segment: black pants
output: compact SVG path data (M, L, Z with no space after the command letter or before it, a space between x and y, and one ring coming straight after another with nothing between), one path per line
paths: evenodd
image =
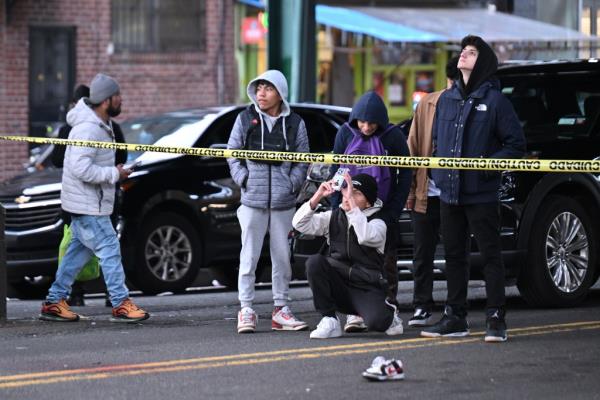
M448 289L447 303L458 316L466 316L467 293L469 277L469 266L468 259L470 248L469 232L473 233L484 261L484 271L487 299L487 308L503 308L505 304L505 293L504 289L505 275L504 267L501 256L499 203L493 203L466 205L449 205L442 201L440 206L441 216L441 227L446 259L446 272Z
M352 286L339 275L330 265L324 255L316 254L308 258L306 264L308 281L313 293L313 299L316 310L324 316L334 317L336 311L346 314L360 315L370 330L383 332L389 328L393 320L393 308L385 304L386 292L381 288L376 287L365 289Z
M413 271L414 288L413 295L413 304L415 309L420 308L430 312L433 307L434 303L432 296L434 276L433 272L434 266L433 264L436 247L439 241L440 225L440 202L439 197L428 197L426 213L412 212L412 218L414 233L414 248Z
M388 283L388 287L387 298L389 302L399 307L399 304L397 299L399 278L398 274L397 259L397 248L399 223L396 221L392 223L386 222L387 229L386 234L386 242L384 252L384 273Z

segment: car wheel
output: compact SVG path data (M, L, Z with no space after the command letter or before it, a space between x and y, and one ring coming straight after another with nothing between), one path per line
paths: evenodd
M591 217L579 202L570 197L554 195L548 197L539 209L529 241L527 263L521 272L518 283L519 290L529 303L539 306L572 306L583 300L594 281L598 252L598 245Z
M174 292L181 292L191 285L197 276L199 269L201 254L201 245L198 233L187 219L176 213L166 212L156 215L144 224L137 242L135 271L132 280L134 285L146 294L154 294L167 291Z

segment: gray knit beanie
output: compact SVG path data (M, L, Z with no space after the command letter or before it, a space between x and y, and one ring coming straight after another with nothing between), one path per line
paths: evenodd
M107 99L114 95L120 91L120 87L116 80L109 76L101 73L98 73L91 82L90 87L90 102L95 105L101 103Z

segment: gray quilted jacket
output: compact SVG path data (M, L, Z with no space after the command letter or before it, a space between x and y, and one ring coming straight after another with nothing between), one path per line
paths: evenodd
M274 165L238 159L228 158L228 162L233 180L241 187L241 203L247 206L262 209L287 209L295 207L296 196L306 178L307 165L303 163L296 163L284 162L279 165ZM271 70L259 76L248 84L247 93L261 119L270 118L261 111L256 101L255 90L257 80L265 80L271 82L276 88L283 99L280 118L284 118L283 125L285 127L285 120L291 113L289 104L286 99L287 95L287 83L284 76L279 71ZM228 149L243 149L247 130L243 125L241 115L238 115L231 133L228 143ZM309 149L307 133L304 122L300 120L294 144L290 143L291 151L308 153ZM262 134L267 135L271 133L266 131Z
M119 173L115 165L115 150L85 147L68 146L66 150L62 178L61 201L63 210L76 214L101 216L99 215L109 215L113 212L115 184L119 181ZM77 104L67 115L67 122L72 128L68 139L77 140L89 140L107 142L115 142L111 124L106 125L86 103L82 98Z

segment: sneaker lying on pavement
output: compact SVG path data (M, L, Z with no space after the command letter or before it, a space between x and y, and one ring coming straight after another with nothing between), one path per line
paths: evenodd
M358 315L352 315L348 314L346 320L344 327L344 332L348 333L359 332L364 332L368 330L368 328L364 321L362 317Z
M422 327L431 325L433 317L430 312L420 308L417 308L412 318L408 321L408 325L414 327Z
M310 339L325 339L330 338L341 337L342 335L341 323L337 317L323 317L317 326L317 328L310 333Z
M126 322L124 323L137 322L142 321L147 319L151 316L142 309L137 306L127 297L118 307L114 307L112 310L112 316L110 319L111 322Z
M63 298L56 303L43 302L39 319L48 321L63 322L74 322L79 320L80 316L72 311L67 303Z
M287 305L282 307L276 307L272 314L272 330L281 331L286 330L295 331L299 331L304 330L309 328L307 323L296 318L291 311Z
M503 312L496 310L493 314L487 317L486 323L486 327L485 342L491 343L504 342L507 340L506 325Z
M440 321L433 325L421 331L421 336L426 337L463 337L469 335L469 326L466 318L458 316L452 313L451 309L447 306Z
M362 376L370 380L378 381L393 380L400 380L404 379L404 373L403 366L401 361L392 359L388 360L378 355L373 361L370 367L362 373Z
M248 307L243 307L238 313L238 318L237 329L238 333L251 333L255 332L258 319L256 312L252 308Z

